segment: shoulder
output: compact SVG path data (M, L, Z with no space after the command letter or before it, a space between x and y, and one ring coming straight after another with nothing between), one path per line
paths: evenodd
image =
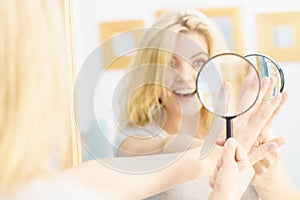
M131 136L140 137L146 137L159 138L163 138L168 136L168 135L161 127L154 125L150 125L141 127L133 126L127 127L121 130L119 135L116 137L127 137Z
M141 127L133 126L127 127L121 130L120 132L121 133L117 135L114 141L114 145L117 149L125 139L131 136L143 138L157 138L159 139L164 138L168 136L168 133L164 131L161 127L154 125L149 125L147 126Z

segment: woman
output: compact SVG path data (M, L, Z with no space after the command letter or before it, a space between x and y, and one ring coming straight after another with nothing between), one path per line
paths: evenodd
M157 138L165 137L165 141L155 140L160 144L146 145L150 141L131 137L127 138L126 135L121 134L117 141L117 146L120 146L119 155L125 155L145 153L148 154L165 151L165 148L178 132L193 136L199 139L205 138L211 127L213 119L213 115L204 108L200 103L196 94L195 83L198 71L209 58L217 54L222 53L227 51L226 44L216 28L208 18L200 13L194 12L175 11L168 13L160 18L151 28L147 29L132 63L124 80L125 87L121 88L122 92L120 106L120 129L128 134L143 136L152 136L152 131L158 131ZM260 100L265 93L267 87L271 88L274 83L273 79L265 81L262 87ZM286 98L286 93L281 104L282 106ZM185 137L178 133L178 137ZM248 150L252 145L247 145ZM131 139L134 145L131 145Z
M193 149L172 165L156 172L140 175L136 175L115 171L94 160L87 162L76 167L72 167L72 157L70 145L71 141L71 133L74 128L74 121L71 108L73 87L72 78L72 69L67 62L66 45L63 12L63 1L57 0L0 0L0 26L2 30L0 34L0 74L1 78L0 99L0 155L1 159L0 166L0 199L64 199L68 198L77 199L142 199L167 189L180 183L202 176L202 161L198 160L199 149ZM136 162L155 162L158 158L166 159L175 155L169 155L121 159L113 159L108 161L126 164ZM265 147L274 147L274 144L265 145L256 152L265 152L265 153L254 156L254 162L267 152L272 152ZM189 170L182 172L180 177L174 177L175 174L188 168Z
M166 14L157 20L152 27L145 31L145 34L130 66L129 71L125 80L121 102L120 122L121 132L116 141L117 151L117 156L126 156L175 152L180 152L201 145L212 125L213 117L201 104L196 95L195 84L198 71L209 58L217 54L228 51L224 41L215 27L206 16L198 12L190 11L174 11ZM265 78L262 82L259 98L254 107L245 114L235 119L234 137L243 145L248 153L254 144L268 141L275 142L279 147L285 141L281 138L270 140L267 135L267 130L278 112L287 99L287 93L278 94L270 100L276 79L272 78ZM194 192L198 191L204 200L209 195L209 189L204 189L201 193L199 188L205 188L207 181L199 178L198 182L192 182L152 198L171 199L200 199ZM269 199L275 198L273 192L265 192L264 187L267 182L257 170L256 180L252 182L260 196ZM212 175L214 167L220 155L219 149L215 148L211 154L205 159L206 165L206 176ZM255 168L262 168L266 171L271 168L277 165L278 159L278 152L266 157L264 161L257 164ZM252 191L248 192L245 198L251 199L259 198L252 187ZM285 170L273 173L274 177L278 176L287 177ZM278 187L278 179L272 183Z
M0 194L15 185L22 184L26 181L54 171L72 166L71 140L71 134L74 128L70 105L72 98L72 67L67 67L66 48L56 48L66 43L64 36L65 31L62 23L63 15L62 10L63 2L39 1L35 0L25 1L4 1L0 0L1 15L0 24L2 31L0 35L1 50L0 69L1 78L0 101L1 112L0 117L0 155L1 159Z

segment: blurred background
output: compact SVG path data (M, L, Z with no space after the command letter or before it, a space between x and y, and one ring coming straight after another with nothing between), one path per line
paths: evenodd
M266 0L262 1L256 0L212 0L208 1L200 0L153 0L149 1L141 0L129 0L125 1L117 0L102 1L96 0L73 0L73 20L77 74L91 53L101 44L115 34L125 31L150 26L156 18L166 10L182 8L197 9L205 13L213 19L223 33L232 51L244 55L252 53L262 53L271 57L279 63L285 75L286 84L285 89L290 95L287 103L274 123L272 128L275 135L286 137L288 143L281 148L282 157L291 176L296 185L300 187L300 145L300 132L299 128L300 122L300 94L299 90L300 84L300 0ZM95 109L97 120L87 117L82 120L81 127L82 140L84 141L84 149L88 148L88 152L84 151L83 159L88 160L97 157L107 157L112 156L111 145L116 133L115 122L112 114L112 98L116 85L124 73L123 69L128 61L127 57L105 71L99 82L100 86L95 94ZM127 41L123 44L129 48L134 45L136 39L134 35L123 35L122 41ZM118 51L123 51L117 46L113 46L116 41L112 41L111 48L105 52L118 55ZM97 131L100 125L103 135Z

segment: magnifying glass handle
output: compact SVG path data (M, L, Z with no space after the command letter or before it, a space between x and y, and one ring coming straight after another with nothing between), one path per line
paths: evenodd
M230 117L226 117L226 139L230 138L231 136L232 138L232 118Z

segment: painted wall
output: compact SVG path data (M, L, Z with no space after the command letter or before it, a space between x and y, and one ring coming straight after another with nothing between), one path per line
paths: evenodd
M88 55L100 44L99 26L99 22L115 20L131 20L140 19L144 20L146 25L150 25L153 22L155 11L174 8L202 8L239 6L241 11L242 30L244 49L245 53L249 52L257 52L255 15L258 13L284 11L300 11L300 1L296 0L266 0L262 1L258 0L241 1L233 0L212 0L208 1L200 0L181 0L177 1L171 0L153 0L149 1L137 0L129 0L125 1L119 0L111 0L107 1L95 0L74 0L74 17L75 39L75 49L77 66L78 72ZM299 90L300 84L300 61L291 63L280 63L286 78L286 89L289 93L289 99L273 126L274 133L279 136L285 136L287 139L287 144L281 148L282 157L285 162L293 180L300 189L300 174L297 169L300 169L300 147L298 143L300 142L300 133L299 128L300 120L299 116L300 110L300 94ZM112 71L107 73L103 79L106 84L104 89L105 93L108 97L112 96L112 87L116 84L118 80L122 75L122 71ZM112 120L110 116L111 108L106 107L102 108L102 115L101 120ZM112 140L113 136L111 134L113 128L110 123L103 122L109 133L107 137ZM105 156L110 155L107 150L102 152L98 152L100 156ZM93 141L97 147L97 142L102 138L95 138ZM106 98L105 103L109 103L109 98ZM300 59L300 51L299 53L299 61ZM88 131L89 125L86 128ZM94 151L100 151L99 149Z

